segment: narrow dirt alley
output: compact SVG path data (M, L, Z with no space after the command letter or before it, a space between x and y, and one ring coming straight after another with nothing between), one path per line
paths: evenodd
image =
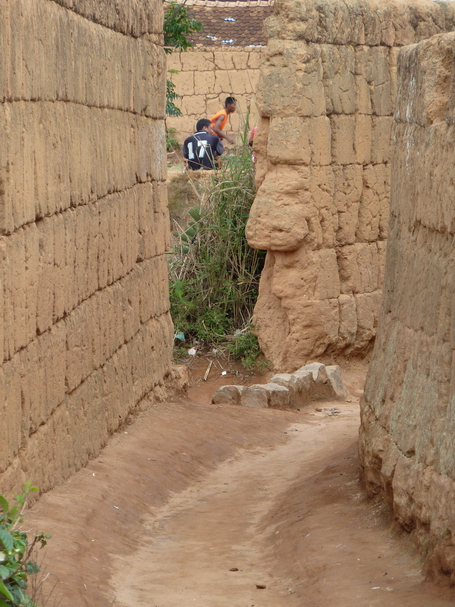
M455 597L446 590L422 582L420 562L406 536L393 534L382 506L366 500L358 481L357 436L359 417L358 403L364 371L345 376L351 396L346 403L316 403L299 411L255 410L232 406L214 406L207 403L219 380L191 389L189 398L152 406L110 442L101 455L61 487L44 496L27 516L27 526L53 534L44 561L44 570L50 573L44 587L55 589L49 605L60 598L63 607L282 607L447 607L455 605Z

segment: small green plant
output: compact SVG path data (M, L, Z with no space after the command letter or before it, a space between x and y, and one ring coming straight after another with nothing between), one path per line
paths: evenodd
M174 127L168 127L166 130L166 148L168 152L172 152L175 149L179 147L179 142L172 136L176 133L176 128Z
M256 335L252 331L253 327L247 327L245 331L239 333L234 337L234 341L227 346L228 351L236 358L240 360L246 369L257 369L260 371L264 371L271 366L271 362L264 358Z
M38 491L37 487L32 486L30 482L24 484L24 491L16 497L15 504L11 505L4 496L0 494L0 607L38 607L27 592L28 582L28 576L38 573L40 569L39 565L32 559L33 552L38 546L42 548L46 545L50 536L42 533L35 536L30 543L25 532L17 529L18 525L23 522L22 516L29 493Z
M182 114L181 110L175 105L174 101L180 97L175 90L175 83L171 79L167 79L166 84L166 114L170 116L181 116ZM168 70L168 74L176 74L179 72L176 70Z

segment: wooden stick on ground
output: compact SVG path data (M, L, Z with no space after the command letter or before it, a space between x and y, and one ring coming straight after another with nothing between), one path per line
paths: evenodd
M213 364L213 361L210 361L207 369L204 376L204 381L206 381L208 377L210 370Z

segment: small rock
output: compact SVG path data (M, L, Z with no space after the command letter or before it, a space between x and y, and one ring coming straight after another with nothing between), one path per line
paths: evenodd
M268 396L265 390L263 390L261 386L254 386L247 387L242 394L240 404L247 407L256 408L268 408Z
M266 589L266 585L264 584L256 584L256 588L259 589Z
M348 393L344 387L340 369L339 365L326 366L327 376L337 397L343 399L347 397Z
M294 373L298 374L302 374L306 372L311 372L313 377L314 382L321 383L325 383L328 379L325 364L315 362L304 366L299 369Z
M284 386L270 382L267 384L263 385L263 389L265 389L268 394L269 406L273 408L285 408L289 406L290 402L290 390Z
M245 390L245 386L227 385L220 388L214 395L212 399L212 404L240 404L241 393Z

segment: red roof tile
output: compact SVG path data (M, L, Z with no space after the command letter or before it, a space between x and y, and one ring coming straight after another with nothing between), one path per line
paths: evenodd
M234 46L266 46L266 41L263 31L263 21L273 13L273 5L267 0L189 0L185 3L189 16L202 23L203 29L199 32L195 32L190 38L195 46L211 47L216 46L226 48Z

